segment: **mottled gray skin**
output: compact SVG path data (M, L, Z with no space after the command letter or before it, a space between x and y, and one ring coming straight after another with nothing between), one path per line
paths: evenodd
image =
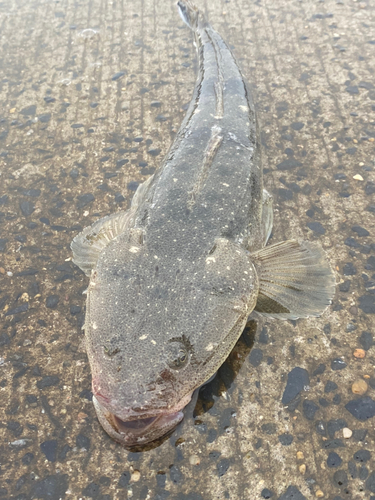
M180 410L188 402L193 391L212 376L227 356L241 333L248 317L255 304L258 288L256 276L246 250L262 247L261 209L262 173L254 108L242 75L228 46L211 27L201 19L196 38L199 51L199 73L189 109L170 151L149 185L148 190L129 223L138 243L138 252L128 252L134 243L128 243L128 230L111 242L101 254L92 277L87 299L86 337L88 353L92 368L94 394L98 403L122 420L151 417ZM188 362L178 370L171 368L168 363L179 343L188 351Z
M188 0L178 3L183 19L193 30L199 55L199 72L190 107L173 144L163 163L153 177L139 187L129 210L102 219L76 237L72 244L75 263L91 276L87 294L87 308L85 328L87 350L92 371L94 402L99 420L109 435L128 446L147 443L167 433L184 417L181 411L190 400L193 392L213 375L229 354L240 335L252 310L287 318L303 317L323 311L332 295L332 274L328 265L321 267L322 253L292 242L269 248L263 255L253 253L265 246L272 223L272 210L263 194L260 152L254 107L242 75L228 46ZM296 313L292 312L297 297L302 305ZM325 294L321 294L321 280L327 278ZM296 259L300 259L300 266L294 271Z

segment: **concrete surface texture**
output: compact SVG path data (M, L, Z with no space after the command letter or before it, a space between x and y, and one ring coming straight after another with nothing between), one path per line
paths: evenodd
M23 499L75 498L157 500L263 499L298 500L315 498L375 500L375 380L374 373L375 254L374 234L375 42L374 3L367 1L228 0L197 2L215 27L230 44L252 88L262 134L265 186L275 196L273 242L295 237L321 242L335 268L338 286L333 304L322 318L296 321L251 323L215 379L201 393L194 417L187 418L179 432L147 452L128 451L111 440L99 426L91 401L89 367L82 343L86 277L71 263L70 242L79 230L102 216L127 207L137 186L159 166L183 117L194 86L196 59L190 31L182 24L173 1L137 0L4 0L0 2L0 324L1 455L0 498Z

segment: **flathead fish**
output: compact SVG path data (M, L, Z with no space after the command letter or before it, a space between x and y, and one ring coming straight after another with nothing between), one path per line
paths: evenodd
M274 318L293 319L320 315L329 304L334 291L334 277L321 247L305 242L289 241L266 246L272 227L272 198L263 187L261 155L256 117L251 94L231 50L191 1L182 0L177 3L181 17L193 32L199 59L199 71L190 106L168 154L154 175L137 188L130 209L107 216L82 231L71 244L75 262L90 278L87 294L85 329L86 346L92 373L93 400L99 421L110 436L127 446L140 445L153 441L173 429L183 418L182 411L190 400L194 391L212 377L227 357L241 334L251 312Z

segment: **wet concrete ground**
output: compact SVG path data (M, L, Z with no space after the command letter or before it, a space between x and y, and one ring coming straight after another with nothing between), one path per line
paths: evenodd
M273 242L295 237L321 242L336 272L338 287L333 304L321 318L295 321L251 323L217 378L202 391L195 417L186 420L180 436L173 435L158 447L142 453L130 452L113 442L100 427L91 402L89 366L81 346L86 278L71 262L70 242L80 229L105 215L127 207L137 186L157 168L173 139L193 90L196 62L191 33L181 22L173 1L83 1L5 0L0 3L0 319L1 461L0 498L23 499L81 498L154 500L261 499L297 500L314 498L375 500L375 379L374 375L375 251L374 235L375 41L374 5L369 1L338 0L314 1L277 0L200 2L213 25L232 46L247 79L251 82L262 132L266 188L275 196Z

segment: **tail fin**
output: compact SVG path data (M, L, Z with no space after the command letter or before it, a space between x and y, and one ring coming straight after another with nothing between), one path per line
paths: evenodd
M178 0L177 4L181 18L185 23L191 30L196 31L198 27L201 23L199 18L201 14L198 8L194 4L194 3L189 0Z

